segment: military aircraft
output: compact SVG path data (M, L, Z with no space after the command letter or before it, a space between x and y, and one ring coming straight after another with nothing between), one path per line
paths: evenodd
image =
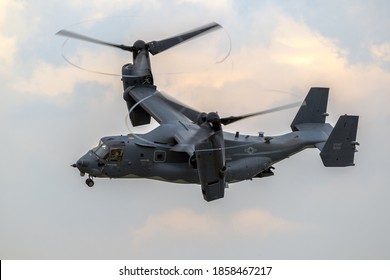
M89 174L86 183L91 188L94 184L93 178L144 178L179 183L200 184L203 196L206 201L212 201L223 197L228 184L256 178L261 178L273 175L274 164L307 148L318 148L324 165L330 167L353 166L357 143L356 138L358 122L358 116L346 115L341 116L334 127L325 122L327 115L328 88L315 87L311 88L290 125L292 132L278 136L265 136L261 133L254 136L242 135L223 131L223 127L239 120L292 107L295 103L256 113L239 116L221 117L215 112L206 113L195 110L165 95L154 86L149 54L156 55L172 47L222 27L216 23L210 23L188 32L158 41L145 42L139 39L131 46L110 43L65 30L58 31L58 35L118 48L132 53L133 63L126 64L122 67L123 97L126 103L132 126L149 125L152 116L160 125L147 133L103 137L97 146L90 150L72 165L77 168L82 176Z

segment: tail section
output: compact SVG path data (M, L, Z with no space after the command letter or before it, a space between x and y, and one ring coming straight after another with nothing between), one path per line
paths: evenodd
M324 122L328 115L326 112L329 92L329 88L324 88L314 87L316 88L311 88L300 108L291 125L291 129L294 131L311 131L313 136L318 136L318 142L314 146L321 150L320 155L324 165L328 167L333 167L354 166L354 155L356 151L356 145L360 145L356 141L356 137L359 117L346 115L340 117L334 128L329 124ZM324 137L321 141L321 135Z
M324 165L328 167L335 167L354 166L354 155L356 151L356 145L360 145L356 141L356 137L358 125L358 116L351 116L345 115L340 117L334 128L331 133L320 154L322 160Z
M298 125L303 124L309 123L313 124L314 123L318 123L322 124L325 123L328 98L329 88L313 87L315 88L311 88L300 108L291 125L291 130L295 131L299 130Z

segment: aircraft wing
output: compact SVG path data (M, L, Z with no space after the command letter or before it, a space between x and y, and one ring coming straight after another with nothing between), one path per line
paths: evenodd
M173 151L186 152L190 155L192 155L195 149L196 144L209 137L213 130L208 126L200 126L195 122L200 113L197 111L183 105L178 102L164 96L157 90L155 86L147 85L142 85L129 88L125 93L130 95L131 98L149 114L161 125L166 125L166 129L171 129L173 137L178 144L172 148Z
M187 117L169 104L155 86L146 85L130 87L125 93L129 94L138 104L160 124L169 122L173 121L177 121L188 122L189 120Z

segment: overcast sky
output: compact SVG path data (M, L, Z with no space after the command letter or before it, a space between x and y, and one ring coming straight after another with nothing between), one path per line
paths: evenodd
M390 253L390 198L389 182L390 92L390 5L388 1L236 1L232 0L202 1L191 0L159 1L0 0L0 118L2 159L0 163L0 259L390 259ZM209 203L203 200L199 186L174 184L139 179L129 180L96 179L94 188L88 188L77 171L70 166L103 136L129 133L125 123L126 106L122 98L122 87L119 75L122 64L129 62L129 54L108 48L70 40L64 45L65 38L54 35L59 30L65 28L116 43L132 44L136 39L159 40L213 21L220 23L224 29L179 46L152 58L155 81L159 89L201 111L217 111L223 116L253 112L302 100L311 86L330 87L329 114L328 121L333 125L340 115L347 113L361 115L358 132L359 150L355 157L356 167L340 168L324 168L317 150L307 150L275 165L275 176L230 185L223 199ZM263 130L267 136L286 133L297 110L290 110L237 123L225 129L255 134ZM62 55L84 69L115 75L102 75L78 69L66 62ZM222 63L216 63L229 52L231 43L231 55Z

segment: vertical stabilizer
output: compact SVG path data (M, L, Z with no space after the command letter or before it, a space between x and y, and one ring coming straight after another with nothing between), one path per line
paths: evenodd
M300 130L296 126L300 124L309 123L325 123L328 98L329 88L312 87L310 90L300 108L291 125L291 129L294 131Z
M356 151L356 145L360 144L356 142L356 138L359 116L354 116L345 115L340 117L334 128L331 133L320 154L322 160L324 165L328 167L333 167L354 166L354 155Z

